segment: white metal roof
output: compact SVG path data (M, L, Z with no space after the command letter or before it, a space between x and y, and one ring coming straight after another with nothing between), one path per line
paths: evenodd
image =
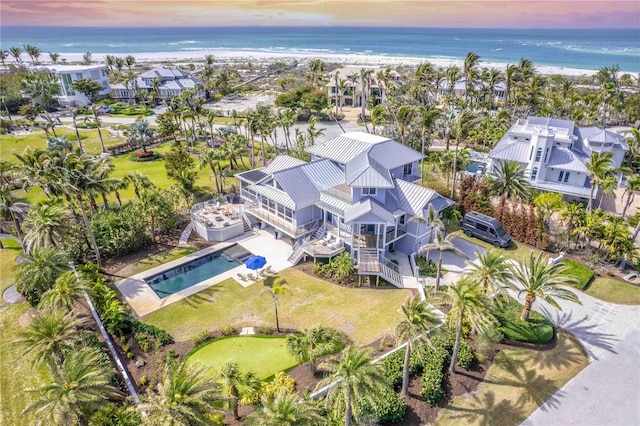
M298 209L299 208L309 206L319 200L320 194L319 190L304 172L301 167L296 167L290 169L284 170L274 174L274 178L293 201Z
M317 204L317 206L323 209L331 212L340 216L344 216L344 212L351 204L345 202L341 200L326 194L322 193L320 195L320 200Z
M306 163L305 161L296 158L288 155L283 154L275 157L270 163L270 164L263 168L262 171L267 174L270 174Z
M565 170L586 173L588 171L585 163L587 159L586 155L582 155L567 148L561 147L552 147L552 148L548 162L546 163L546 167L556 167Z
M415 216L423 216L423 211L430 203L436 212L453 204L453 201L442 196L432 189L424 187L401 180L395 179L396 187L395 193L397 197L398 209L402 210Z
M274 201L279 204L283 205L291 209L296 209L296 206L294 202L287 194L272 187L267 186L263 185L249 185L248 189L264 196Z
M509 160L516 161L520 163L527 163L531 148L529 142L510 140L508 134L502 137L502 138L494 148L489 155L490 158L501 160Z
M395 218L392 213L388 212L383 206L370 198L358 202L348 207L344 212L344 219L345 223L352 222L369 214L371 214L386 223L391 225L395 224Z

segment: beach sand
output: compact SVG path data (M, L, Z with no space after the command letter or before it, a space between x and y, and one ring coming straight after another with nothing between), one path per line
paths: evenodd
M277 61L289 62L296 61L302 62L314 59L320 59L326 62L337 63L345 65L392 66L406 65L411 66L427 61L438 67L449 67L453 65L462 66L464 61L438 58L393 57L389 56L333 54L300 54L253 51L199 50L191 51L140 53L131 54L123 53L92 53L92 61L102 63L107 55L124 57L128 55L134 56L137 62L150 64L166 62L191 63L203 62L205 55L213 55L216 61L231 62L262 62L267 63ZM553 66L536 66L537 72L545 75L558 74L570 76L594 75L598 70L579 69ZM61 53L60 57L68 63L81 61L83 55L78 53ZM478 66L506 70L507 63L481 62Z

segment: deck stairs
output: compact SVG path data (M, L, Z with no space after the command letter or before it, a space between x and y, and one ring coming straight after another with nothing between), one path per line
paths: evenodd
M287 260L294 265L298 263L304 255L304 251L305 247L309 244L310 240L310 235L302 240L296 242L289 253Z
M243 226L244 232L250 232L252 229L251 222L250 220L244 211L243 212L242 210L241 215L243 222Z
M379 254L377 249L373 248L361 248L358 253L358 273L362 275L378 275L397 287L403 288L404 286L402 276L398 270L398 266L382 255Z

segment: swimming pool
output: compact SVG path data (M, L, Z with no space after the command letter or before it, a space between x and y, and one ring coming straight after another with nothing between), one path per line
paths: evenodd
M212 253L144 279L145 281L161 299L166 297L213 277L243 264L246 259L253 254L236 244L223 250Z

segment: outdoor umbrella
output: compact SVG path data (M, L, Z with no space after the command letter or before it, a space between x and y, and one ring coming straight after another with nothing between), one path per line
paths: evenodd
M250 256L245 263L246 267L252 270L256 270L261 268L265 266L266 262L266 259L262 256Z

